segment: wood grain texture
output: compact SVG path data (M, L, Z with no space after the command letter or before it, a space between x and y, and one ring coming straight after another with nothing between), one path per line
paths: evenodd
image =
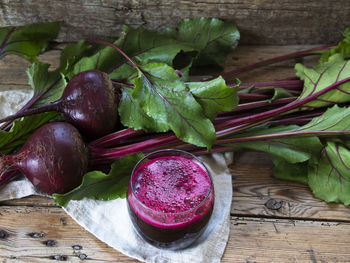
M350 222L350 208L341 204L332 203L328 204L321 200L314 198L308 186L298 183L287 181L277 179L273 177L273 166L271 156L264 153L248 151L236 154L236 160L234 164L230 166L230 170L233 177L233 198L231 210L231 215L242 216L257 216L275 218L290 218L295 219L320 220Z
M16 207L0 206L0 262L45 262L54 261L81 262L86 259L89 262L138 262L127 257L116 251L99 240L82 228L59 207L25 207L27 206Z
M78 0L61 1L57 0L52 1L48 0L0 0L0 26L9 25L19 25L32 22L55 21L61 21L62 29L59 39L61 41L69 41L84 38L99 38L109 36L117 36L121 30L123 24L134 26L142 25L151 30L159 30L167 26L176 26L179 21L184 18L205 16L210 17L216 17L227 20L234 20L238 25L242 34L242 43L257 44L286 44L327 43L339 40L345 27L349 26L350 8L350 2L346 0L333 1L323 0L284 0L280 1L264 0L219 0L215 1L207 0L197 0L193 1L187 0L176 1L162 0L150 0L146 1L138 0L94 0L90 1Z
M282 56L294 52L305 50L315 47L319 45L287 45L283 46L275 45L241 45L234 51L228 55L224 71L228 72L237 68L252 64L260 61L278 56ZM292 59L258 68L251 71L230 77L229 75L225 77L226 80L231 81L237 77L244 82L265 81L278 80L295 77L294 65L297 63L302 63L307 66L315 65L318 59L318 56L307 56L295 59Z
M288 220L259 218L231 217L231 225L230 236L222 262L306 262L346 262L350 257L348 246L350 239L350 223L345 223L316 221ZM51 260L73 262L132 262L138 262L125 256L104 244L77 224L60 208L30 207L26 206L16 207L0 206L0 262L51 262Z
M290 220L245 218L241 217L237 218L233 217L231 221L231 225L230 238L224 255L222 261L223 263L234 262L258 262L289 263L306 262L310 263L325 262L349 262L350 256L348 246L350 239L350 224L346 223L335 223L323 222Z

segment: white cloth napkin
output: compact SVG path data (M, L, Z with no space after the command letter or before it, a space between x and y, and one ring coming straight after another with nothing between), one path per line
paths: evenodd
M202 161L206 164L211 173L213 179L215 194L215 200L213 213L211 218L205 231L195 243L189 247L185 249L175 251L163 249L159 249L143 241L135 232L129 217L125 199L118 199L110 201L99 201L88 199L84 199L80 201L72 201L64 209L76 222L98 238L110 246L128 256L139 260L143 262L158 263L180 263L184 262L201 263L213 263L220 262L228 240L230 224L230 210L232 198L232 181L228 166L232 161L233 154L213 154L211 155L201 156ZM13 181L0 189L0 201L5 200L19 198L34 194L39 194L27 179L21 177L19 180ZM25 100L25 98L29 99L30 93L27 91L17 91L18 96L8 96L9 92L0 92L0 118L5 111L7 115L17 110Z

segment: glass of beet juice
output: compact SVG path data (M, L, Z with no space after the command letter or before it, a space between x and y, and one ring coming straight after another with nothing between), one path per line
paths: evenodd
M136 165L132 173L127 193L127 201L129 213L134 227L139 235L156 247L172 249L179 249L187 247L195 241L204 230L209 220L212 213L214 202L214 190L211 176L204 164L192 154L178 150L161 150L147 155Z

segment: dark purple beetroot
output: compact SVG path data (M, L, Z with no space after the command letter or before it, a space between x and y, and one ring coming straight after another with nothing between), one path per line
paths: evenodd
M48 111L57 111L63 113L67 121L72 124L81 131L81 133L90 138L99 138L113 131L117 124L118 120L118 99L116 95L111 81L106 73L95 70L80 72L72 78L65 89L62 96L58 101L35 108L29 109L7 117L0 120L0 122L10 121L21 117Z
M12 169L16 169L23 173L38 189L48 194L59 193L65 193L80 185L83 176L87 170L89 157L88 150L78 130L71 124L63 122L55 122L44 125L40 128L30 137L22 148L15 154L2 156L0 160L0 167L8 166Z
M76 127L84 134L93 138L98 138L112 131L116 126L118 119L118 113L117 109L118 105L113 86L111 81L106 73L94 70L79 73L70 80L62 96L64 106L61 107L61 110L64 114L68 122L72 123Z

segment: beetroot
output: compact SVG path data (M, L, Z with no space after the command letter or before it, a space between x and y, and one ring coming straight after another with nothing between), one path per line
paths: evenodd
M68 122L72 123L76 127L84 134L88 135L90 137L97 138L107 134L115 128L118 118L118 113L117 109L118 105L112 84L107 74L96 70L92 70L79 73L70 80L62 96L62 110Z
M65 89L61 98L57 101L40 107L29 109L7 117L0 120L0 122L3 122L30 115L48 111L57 111L63 113L67 121L71 123L85 135L90 138L97 138L112 132L118 121L118 100L111 81L106 73L95 70L90 70L79 73L72 78Z
M18 170L24 174L32 183L36 187L40 190L48 194L59 193L65 193L78 186L81 183L83 175L87 172L89 157L88 150L78 130L71 124L63 122L55 122L46 124L40 128L32 135L18 152L12 155L5 155L0 158L0 168L5 169Z

